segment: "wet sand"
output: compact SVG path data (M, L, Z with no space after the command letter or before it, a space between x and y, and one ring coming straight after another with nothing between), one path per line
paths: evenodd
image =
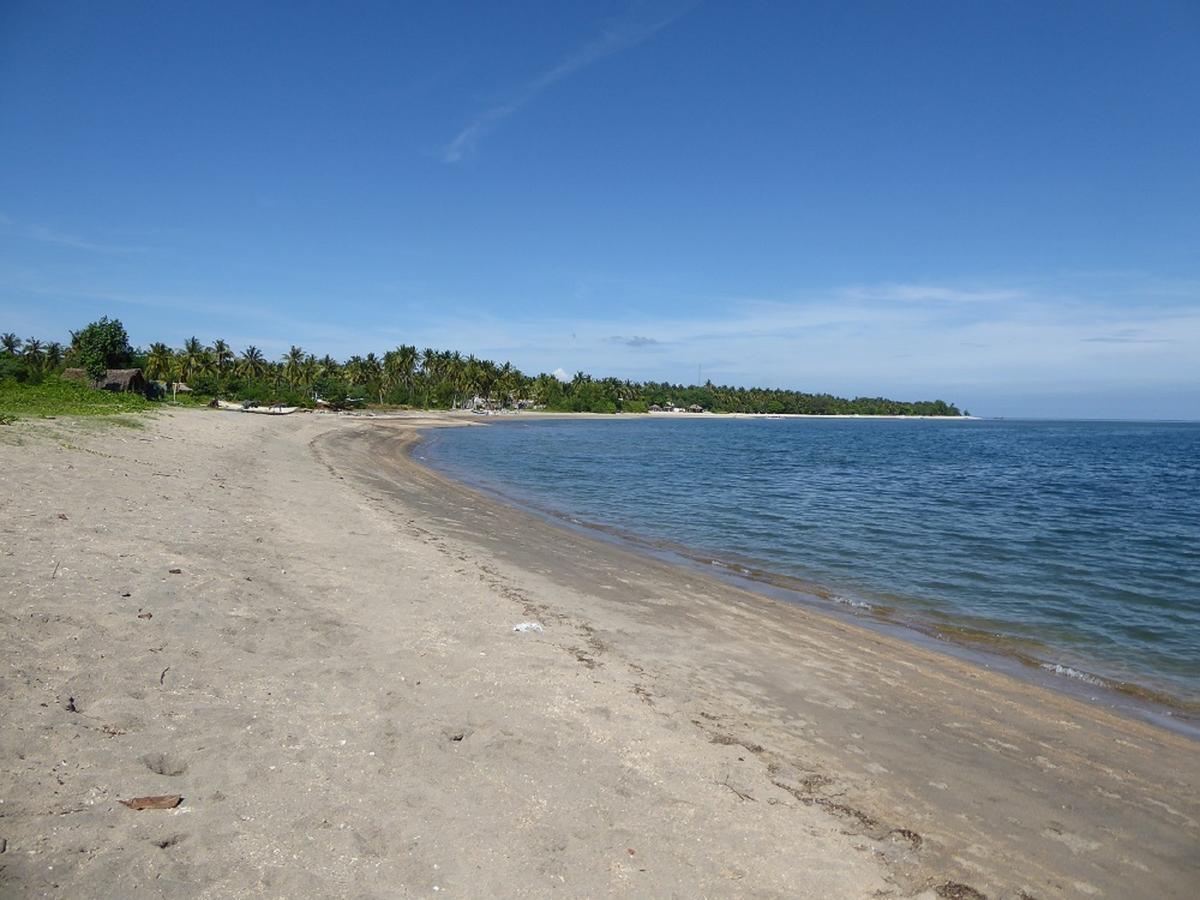
M407 457L422 419L279 418L196 411L149 419L144 429L100 431L70 423L12 426L0 439L3 480L3 718L0 740L0 893L24 896L470 896L1191 897L1200 878L1200 762L1192 740L884 634L777 601L556 526L440 477ZM177 810L132 812L116 801L159 792L185 796ZM519 621L541 622L543 633L513 634Z

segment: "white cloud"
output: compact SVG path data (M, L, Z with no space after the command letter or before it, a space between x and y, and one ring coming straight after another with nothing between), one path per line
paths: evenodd
M514 91L510 99L486 109L465 126L442 151L442 160L448 163L459 162L473 151L481 138L556 83L608 57L642 43L685 13L685 7L651 23L625 22L611 27L599 36L571 53L555 66L543 72Z

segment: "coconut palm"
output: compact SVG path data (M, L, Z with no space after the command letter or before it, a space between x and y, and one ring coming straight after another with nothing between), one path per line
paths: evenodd
M304 359L300 367L301 383L307 388L311 389L315 383L324 373L323 368L314 354L308 354Z
M0 335L0 347L6 355L14 356L19 354L23 342L17 337L15 333L7 332Z
M364 383L372 385L374 389L379 395L381 405L383 401L383 390L382 385L383 367L382 360L377 357L375 353L369 352L362 362Z
M35 337L25 338L23 356L28 366L32 369L36 371L41 369L44 356L44 352L42 342Z
M460 396L466 392L465 376L466 364L461 352L455 351L446 355L443 365L445 378L450 382L453 392L453 406L457 409L461 404Z
M349 358L343 367L343 371L350 384L356 386L363 386L366 382L366 376L364 368L364 361L361 356L355 355Z
M174 359L174 353L165 343L157 342L151 345L147 357L146 366L147 374L151 380L168 382L172 371Z
M236 363L235 371L240 377L251 379L261 379L266 372L267 362L261 351L255 345L250 345L242 352L241 357Z
M406 390L407 398L411 402L415 372L418 360L418 355L416 347L411 345L401 345L397 350L397 362L401 380Z
M186 340L183 348L176 357L175 364L175 369L179 381L186 384L197 376L203 374L209 367L208 353L195 336Z
M57 341L53 341L46 345L45 356L45 364L47 369L53 371L59 369L62 364L64 356L64 349L62 344Z
M301 371L305 357L305 353L300 347L293 345L283 357L283 375L289 385L295 387L301 382Z
M213 342L212 353L218 375L224 375L232 364L234 360L234 354L230 347L224 340L219 339Z
M389 394L402 383L402 375L398 350L390 350L385 352L382 361L381 395L385 392Z
M434 349L426 347L420 355L420 365L424 389L424 406L428 409L430 391L434 381L438 360L438 355Z
M324 375L337 376L341 368L340 364L331 355L327 354L319 360L319 362Z
M495 386L502 406L508 406L511 401L515 399L515 394L522 375L509 361L505 361L495 372Z

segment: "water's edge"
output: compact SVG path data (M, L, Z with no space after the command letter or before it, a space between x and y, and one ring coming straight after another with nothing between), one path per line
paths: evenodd
M509 508L529 514L572 533L601 541L693 571L772 600L802 605L809 610L878 631L927 649L934 649L991 670L1000 671L1023 680L1156 725L1200 741L1200 702L1190 701L1151 686L1104 677L1044 656L1030 642L962 625L924 620L896 606L864 603L820 584L805 581L737 560L718 558L672 541L649 539L604 523L584 520L562 511L499 490L485 480L437 463L421 453L437 428L422 429L404 452L414 464L477 492ZM486 428L494 423L477 423Z

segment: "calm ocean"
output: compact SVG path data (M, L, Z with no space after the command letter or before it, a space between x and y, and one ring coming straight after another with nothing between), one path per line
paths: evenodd
M1069 678L1110 682L1160 691L1191 705L1200 700L1200 424L1106 422L738 419L640 417L614 420L499 421L487 427L434 430L417 455L455 476L528 505L731 571L797 587L833 608L910 625L928 633L1011 654Z

